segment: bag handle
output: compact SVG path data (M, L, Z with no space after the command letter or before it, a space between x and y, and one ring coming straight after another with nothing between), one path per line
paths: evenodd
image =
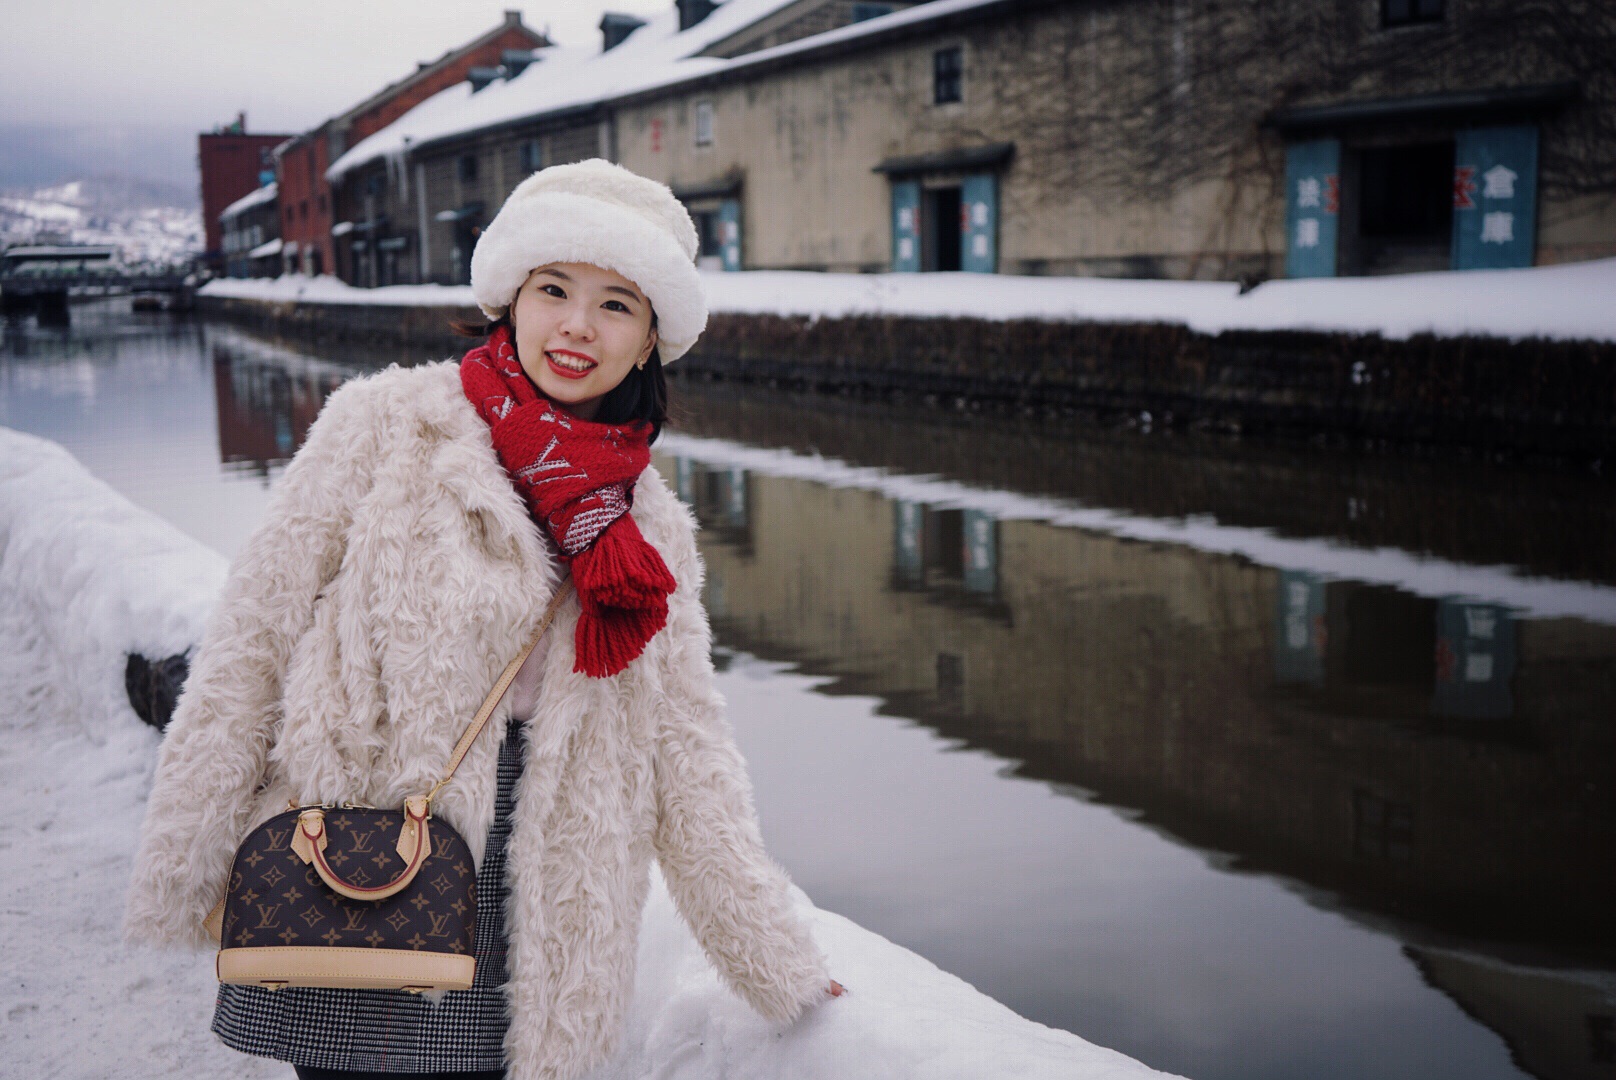
M340 880L325 864L322 853L326 843L322 817L310 820L310 836L305 836L301 819L293 840L293 848L307 848L299 853L305 863L313 863L322 879L338 893L354 899L380 899L402 890L413 878L430 850L426 825L432 799L451 779L474 741L492 715L517 673L548 629L573 585L569 576L556 588L543 617L521 653L508 664L454 749L446 772L426 796L407 799L404 825L398 843L399 854L408 863L403 873L387 885L374 890L361 888ZM221 940L224 909L228 893L228 889L204 920L205 931L216 941ZM422 815L412 815L411 804L420 801Z
M573 584L569 576L556 589L544 615L525 647L506 667L454 749L446 771L425 797L428 808L438 793L450 780L493 713L520 669L550 626L562 603L571 590Z

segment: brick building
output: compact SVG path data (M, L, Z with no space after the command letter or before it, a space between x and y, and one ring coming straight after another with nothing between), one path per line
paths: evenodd
M416 70L311 131L293 138L275 154L275 172L280 187L284 272L317 274L334 272L337 265L331 233L334 223L330 189L324 176L329 165L349 147L390 124L428 98L468 78L475 71L492 71L511 63L518 63L534 49L548 46L548 38L524 25L520 11L507 10L501 23L479 37L417 66Z
M274 180L273 148L291 137L287 135L251 134L246 133L246 117L242 112L232 124L198 136L198 158L205 239L203 262L216 273L224 273L223 237L218 216L229 206L258 188Z

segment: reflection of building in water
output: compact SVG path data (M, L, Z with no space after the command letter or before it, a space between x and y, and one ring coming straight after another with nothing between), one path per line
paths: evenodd
M1611 939L1616 813L1611 786L1616 744L1605 718L1616 683L1616 629L1569 619L1514 620L1497 606L1417 598L1390 588L1312 580L1231 557L1020 520L983 521L959 511L891 501L874 492L667 462L703 518L709 608L725 641L839 676L848 689L883 696L892 709L1020 762L1021 774L1071 783L1135 807L1185 840L1338 892L1370 910L1422 918L1452 931L1495 931L1572 946ZM727 492L745 488L745 520L712 516ZM992 590L992 604L969 603L976 587ZM725 539L742 529L745 548Z
M347 378L348 372L331 365L291 363L261 358L215 344L213 355L220 455L222 463L247 466L266 474L269 465L289 459L301 444L328 394Z
M1486 957L1440 949L1409 947L1407 951L1428 981L1452 997L1467 1013L1499 1033L1505 1040L1518 1067L1545 1080L1607 1080L1616 1074L1616 973L1593 971L1568 971L1511 965Z
M838 688L882 696L889 709L1018 762L1020 775L1072 784L1133 808L1188 843L1334 891L1353 909L1421 920L1450 937L1500 934L1580 952L1611 945L1616 841L1616 736L1606 718L1616 683L1616 629L1567 618L1517 620L1498 605L1416 597L1398 590L1260 566L1242 558L887 498L879 493L678 460L659 461L702 518L708 608L725 643L840 677ZM1419 954L1428 979L1509 1040L1524 1066L1543 1078L1612 1075L1594 1054L1610 1044L1609 1007L1550 975L1533 980Z
M1504 720L1513 714L1511 683L1515 666L1516 623L1509 610L1499 605L1446 598L1438 600L1419 598L1395 589L1350 582L1326 582L1318 573L1283 569L1279 574L1275 643L1275 682L1351 699L1346 707L1361 714L1421 716L1426 714L1480 720Z

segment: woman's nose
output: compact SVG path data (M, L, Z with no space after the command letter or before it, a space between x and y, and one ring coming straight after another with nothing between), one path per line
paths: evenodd
M561 325L562 330L572 336L579 337L591 337L593 332L593 324L587 308L583 305L570 305L563 318Z

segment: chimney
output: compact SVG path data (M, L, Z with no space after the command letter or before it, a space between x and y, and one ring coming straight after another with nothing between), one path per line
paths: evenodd
M616 12L605 12L602 17L599 27L603 35L603 52L608 51L618 45L638 27L645 25L645 21L632 15Z
M711 0L675 0L679 13L679 31L684 31L704 20L718 6Z
M467 73L467 80L471 85L473 93L479 92L502 76L502 69L495 67L471 67Z
M504 25L508 27L518 27L522 26L522 12L518 9L507 9L503 11Z
M514 78L519 75L531 64L537 60L533 50L525 49L507 49L502 51L501 60L507 78Z

